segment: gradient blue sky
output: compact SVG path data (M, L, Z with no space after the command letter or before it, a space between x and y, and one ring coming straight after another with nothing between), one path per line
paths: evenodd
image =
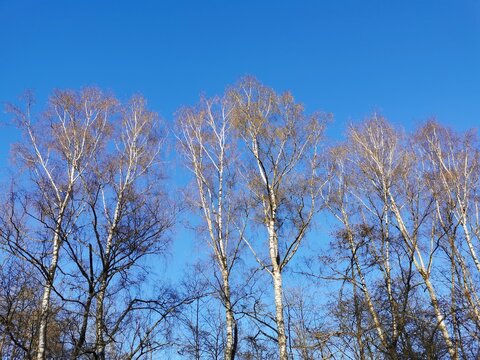
M442 122L462 130L480 125L480 1L358 1L327 0L307 1L187 1L183 0L153 1L90 1L56 0L46 1L0 0L0 103L12 102L26 89L34 89L40 108L54 88L78 88L93 85L109 90L124 99L137 92L147 96L151 108L171 122L175 110L182 105L195 103L201 92L212 95L221 93L226 86L235 82L243 75L250 74L278 90L291 90L297 99L305 104L308 110L325 110L334 114L336 120L329 128L330 136L339 137L349 121L361 119L376 109L407 129L413 129L416 121L435 116ZM12 126L2 126L0 130L0 166L5 167L9 144L18 137ZM0 121L8 120L8 114L1 112Z

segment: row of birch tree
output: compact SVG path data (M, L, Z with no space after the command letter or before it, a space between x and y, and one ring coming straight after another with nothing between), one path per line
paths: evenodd
M480 357L480 208L480 147L474 131L457 132L431 120L408 132L377 114L349 126L343 141L325 139L325 129L333 116L322 112L309 113L289 92L279 93L248 76L215 98L201 97L196 105L179 109L171 126L158 118L139 95L124 103L97 89L54 92L44 112L35 114L31 95L25 97L22 106L9 105L9 112L23 139L12 147L11 177L3 179L0 219L0 357L6 359L152 359L163 358L208 359L472 359ZM186 243L180 235L192 230L195 246L184 251L185 258L169 258L170 243ZM178 176L167 177L171 166L180 167L191 181L187 187L180 187ZM174 282L163 273L169 261L184 266L184 274L176 274Z

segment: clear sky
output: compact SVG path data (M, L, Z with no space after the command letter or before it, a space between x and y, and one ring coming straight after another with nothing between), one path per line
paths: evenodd
M351 0L281 1L244 0L240 1L187 1L183 0L147 1L0 0L0 103L14 101L26 89L34 90L41 107L54 87L76 89L94 84L124 99L137 92L146 96L152 109L158 112L169 122L178 106L194 103L202 92L211 95L220 94L227 85L235 83L242 75L250 74L278 90L288 90L311 111L319 109L334 113L335 121L328 132L332 137L340 136L349 121L361 119L376 109L392 120L412 130L416 121L435 116L443 123L462 129L480 125L480 1L384 1ZM9 145L16 137L14 129L0 126L0 165L6 164ZM1 112L0 120L8 120L8 115Z
M396 122L408 123L435 115L444 123L475 125L480 118L480 1L465 1L359 1L327 0L305 1L188 1L182 0L146 1L0 0L0 102L11 101L27 88L33 89L42 104L53 88L78 88L94 84L125 98L138 91L148 98L152 107L168 120L180 105L194 103L201 91L211 95L219 93L243 75L250 74L278 90L288 89L311 110L322 109L334 113L337 120L333 130L341 130L345 121L361 118L376 109Z

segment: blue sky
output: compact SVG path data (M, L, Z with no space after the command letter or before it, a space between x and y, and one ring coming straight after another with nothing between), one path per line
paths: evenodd
M149 101L150 107L171 123L174 111L181 106L195 103L200 93L215 95L244 75L249 74L280 91L289 89L311 111L318 109L334 113L335 121L330 127L329 136L340 137L349 121L362 119L375 109L407 129L413 129L416 122L435 116L443 123L461 130L480 124L480 1L468 1L326 1L184 1L88 1L58 0L44 1L0 0L0 103L12 102L26 89L34 89L40 109L54 88L78 88L94 85L111 91L124 100L135 93L142 93ZM0 130L0 165L5 165L10 143L18 137L13 128L4 125ZM8 120L8 114L1 112L0 121Z
M168 120L179 106L195 102L199 93L216 94L245 74L250 74L279 90L288 89L311 110L321 109L335 113L336 122L332 129L342 131L344 122L363 117L373 110L380 110L394 121L409 125L413 121L436 115L443 123L475 125L480 116L480 3L476 1L215 1L46 1L0 0L0 102L12 101L27 88L34 90L41 105L53 88L78 88L90 85L97 85L125 98L136 92L144 93L153 108Z

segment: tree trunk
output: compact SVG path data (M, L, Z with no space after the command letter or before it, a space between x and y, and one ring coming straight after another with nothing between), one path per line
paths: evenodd
M283 299L282 278L279 255L278 248L278 240L274 225L275 225L274 220L270 220L268 228L269 238L270 255L272 264L272 274L274 290L274 295L276 314L276 320L278 336L279 360L288 360L287 345L285 327L283 309Z
M51 262L48 271L41 304L40 317L37 351L37 360L42 360L46 359L46 344L47 328L50 309L50 298L53 287L53 283L56 271L58 265L59 253L61 245L60 230L60 223L63 216L63 208L61 211L57 224L53 241L53 249Z
M440 308L434 287L430 280L430 275L425 268L423 260L416 239L414 241L408 232L398 207L392 195L390 193L389 195L393 212L397 220L401 234L410 249L411 255L415 266L423 279L428 292L438 325L437 325L443 337L448 349L449 354L453 360L458 359L458 355L453 344L448 330L444 321L445 317L442 313ZM418 260L415 259L415 253L417 254Z
M283 302L282 277L281 273L279 269L273 271L273 279L275 300L276 316L277 329L278 333L279 360L288 360L286 336L284 320L283 309Z
M99 293L98 292L96 303L96 341L95 348L96 358L101 360L105 360L105 346L106 346L103 335L104 317L104 300L106 289L106 274L104 274L101 281Z
M82 324L80 328L80 332L78 342L76 343L72 353L72 359L77 359L82 350L86 340L86 335L88 324L91 307L94 296L95 289L94 288L93 265L93 261L92 246L93 245L89 244L89 258L90 272L89 287L88 296L83 312Z
M90 293L85 305L85 308L83 313L82 324L80 330L79 339L74 348L72 358L76 360L79 356L85 343L88 323L89 313L90 315L90 310L93 298L93 293Z
M471 236L466 221L466 217L467 216L463 215L462 220L462 226L464 231L465 237L471 256L478 271L480 274L480 263L476 254L475 249L472 243Z
M430 281L430 276L426 275L425 271L422 271L422 275L425 284L429 293L432 305L434 310L438 325L438 327L441 332L448 349L449 354L451 358L455 360L459 358L456 350L453 344L449 333L444 320L444 316L441 312L436 294L432 284Z
M231 302L230 297L230 287L228 273L226 269L223 269L222 272L223 282L224 300L226 316L226 343L224 355L225 360L234 360L236 353L236 324L234 316Z
M105 360L105 350L106 344L103 336L104 330L104 301L107 289L107 284L110 268L110 254L113 243L113 237L120 219L120 210L123 198L123 193L124 189L123 187L119 193L113 219L111 224L106 242L104 259L102 260L103 264L103 272L101 276L99 291L97 296L96 303L96 339L95 350L97 358L101 360Z

